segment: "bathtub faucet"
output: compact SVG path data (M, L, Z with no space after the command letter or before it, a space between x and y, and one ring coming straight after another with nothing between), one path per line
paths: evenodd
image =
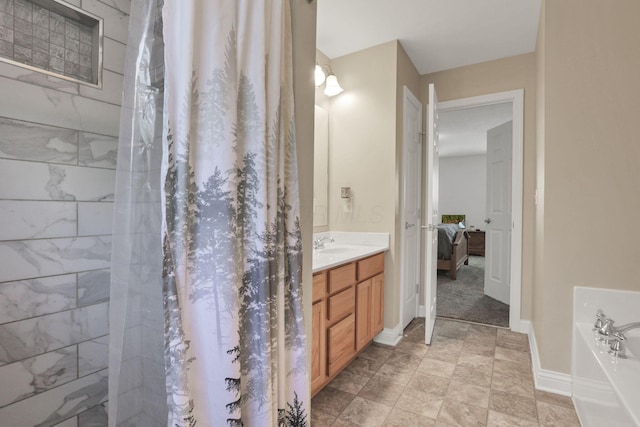
M633 329L637 329L640 328L640 322L633 322L635 323L631 323L617 327L614 328L615 332L619 333L623 333Z
M623 334L615 332L613 339L609 343L609 347L608 354L618 358L622 358L622 359L626 358L625 349L625 344L624 342L626 338Z
M602 320L601 327L597 330L600 340L604 342L615 339L615 334L621 335L630 330L640 328L640 322L636 322L623 325L618 327L614 326L615 321L613 319L605 318Z
M596 321L592 330L595 332L598 332L600 328L604 325L604 320L608 318L606 316L604 313L601 309L598 309L597 312L596 317Z
M602 325L598 331L599 339L600 341L609 343L609 348L608 353L613 356L619 358L625 358L625 338L624 333L630 330L640 328L640 322L635 322L623 325L618 327L614 326L615 322L611 319L605 318L602 321Z

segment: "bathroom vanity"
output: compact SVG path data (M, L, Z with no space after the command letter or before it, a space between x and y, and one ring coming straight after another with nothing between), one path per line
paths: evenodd
M314 267L312 301L312 347L311 382L312 394L315 394L346 367L373 339L383 328L384 284L384 253L389 245L361 245L336 243L314 253Z

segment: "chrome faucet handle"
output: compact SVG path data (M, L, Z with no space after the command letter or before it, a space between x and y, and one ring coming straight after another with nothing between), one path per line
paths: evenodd
M606 316L604 313L601 309L598 309L596 315L596 320L594 326L593 331L596 332L604 325L604 320L608 318Z
M613 335L615 331L614 326L615 321L609 318L605 318L601 327L597 331L599 338L600 342L606 342L610 340Z
M626 358L625 351L625 345L624 341L626 339L624 335L616 332L613 336L615 337L610 341L609 346L608 354L618 358Z

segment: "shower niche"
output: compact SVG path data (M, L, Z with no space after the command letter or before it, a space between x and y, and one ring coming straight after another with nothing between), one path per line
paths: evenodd
M103 19L65 2L58 0L4 0L4 9L0 15L0 61L50 75L59 78L101 88L102 80Z

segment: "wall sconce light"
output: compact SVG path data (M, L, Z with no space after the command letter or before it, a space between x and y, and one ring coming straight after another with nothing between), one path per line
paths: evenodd
M328 66L322 66L317 64L315 68L314 74L315 80L315 86L318 87L326 82L325 87L324 94L330 97L334 96L340 93L344 90L339 84L337 78Z

